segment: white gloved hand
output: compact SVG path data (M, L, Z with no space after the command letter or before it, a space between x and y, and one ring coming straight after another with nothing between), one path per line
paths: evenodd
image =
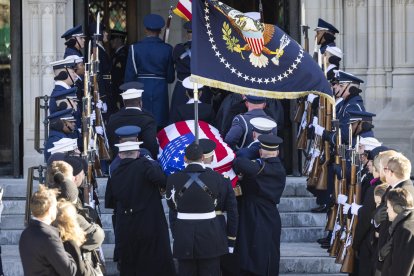
M358 210L363 206L355 203L352 203L351 208L351 214L358 216Z
M312 126L315 128L315 134L319 136L322 136L325 129L325 128L317 124Z
M318 117L314 116L313 118L312 125L318 125Z
M107 107L106 102L105 104L102 100L98 100L97 104L96 105L97 108L101 109L102 113L106 113L107 111Z
M337 203L339 204L346 205L344 204L348 202L347 201L348 197L346 195L340 194L339 193Z
M307 101L311 103L313 103L313 102L318 96L313 94L309 94L307 98Z
M344 215L348 215L349 210L351 207L351 205L346 203L345 203L343 207L343 213Z
M104 134L103 127L101 126L95 126L95 130L97 134L102 135Z
M95 120L96 120L96 114L94 110L90 115L90 125L92 126L93 125Z
M229 252L231 255L234 251L234 247L228 247Z

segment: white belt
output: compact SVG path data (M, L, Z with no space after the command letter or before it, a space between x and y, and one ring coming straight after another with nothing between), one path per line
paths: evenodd
M182 213L178 212L177 217L178 219L187 220L198 220L207 219L211 219L216 217L216 212L214 211L207 213Z
M153 79L165 79L165 77L154 75L148 74L144 74L142 75L138 75L138 78L142 78Z

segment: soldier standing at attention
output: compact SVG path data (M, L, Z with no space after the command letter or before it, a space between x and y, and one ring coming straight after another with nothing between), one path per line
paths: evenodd
M171 227L174 239L173 250L173 256L178 259L179 275L185 276L192 275L204 276L220 275L220 256L229 253L228 243L223 231L220 221L217 219L215 210L218 203L218 198L222 188L226 185L225 180L222 175L210 169L207 169L203 163L203 150L200 145L193 143L186 148L184 159L188 165L184 170L175 173L169 176L167 181L166 196L168 205L173 215L170 217Z
M241 184L242 192L243 193L239 202L239 226L235 252L239 254L242 273L241 275L262 275L271 276L278 275L279 271L280 251L281 219L276 205L279 203L286 183L286 175L285 170L279 158L279 146L282 142L282 139L274 135L264 134L258 137L261 146L260 153L261 158L256 160L252 161L244 157L239 157L234 160L233 167L236 173L242 176Z
M154 115L159 129L167 125L169 112L168 103L168 83L172 83L175 79L175 75L172 56L172 47L159 38L161 31L165 24L164 18L156 14L150 14L144 17L144 22L146 37L142 40L132 45L129 50L125 74L125 82L138 81L143 83L146 91L143 95L143 107Z
M116 30L111 30L110 39L109 37L111 47L114 52L111 59L112 61L111 78L112 76L112 98L115 102L114 103L117 109L123 107L123 103L122 98L119 94L123 92L118 88L123 82L125 74L125 70L128 54L128 48L125 44L125 40L127 36L127 33L122 31Z
M66 31L66 32L60 37L66 39L65 43L66 47L64 55L64 59L68 56L75 55L81 57L83 57L82 50L84 48L85 42L85 36L83 33L82 29L82 25L78 25L78 26L72 28Z

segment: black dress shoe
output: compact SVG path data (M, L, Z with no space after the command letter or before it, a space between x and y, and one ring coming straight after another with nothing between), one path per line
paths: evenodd
M315 208L311 209L311 212L314 213L325 213L329 210L328 209L327 205L323 204L324 205L321 205Z
M331 247L330 242L326 242L321 244L321 248L325 249L329 249Z
M320 244L322 244L328 241L328 237L324 237L326 238L321 238L316 241Z

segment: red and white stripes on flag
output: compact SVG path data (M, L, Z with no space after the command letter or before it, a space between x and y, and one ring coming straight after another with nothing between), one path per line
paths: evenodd
M179 0L175 9L173 10L175 14L184 19L185 20L190 21L192 18L192 0Z
M244 38L247 42L248 44L251 48L253 53L258 56L261 54L264 44L264 39L262 38L251 38L253 37L247 38L249 37L244 36Z
M211 168L225 176L230 178L234 188L238 179L232 168L232 164L235 157L233 150L223 141L217 129L205 122L199 120L199 139L207 138L215 142L216 146L215 152ZM194 120L188 120L175 123L168 126L163 129L156 135L160 146L159 158L161 156L164 148L172 141L180 136L190 133L195 133L194 128Z

